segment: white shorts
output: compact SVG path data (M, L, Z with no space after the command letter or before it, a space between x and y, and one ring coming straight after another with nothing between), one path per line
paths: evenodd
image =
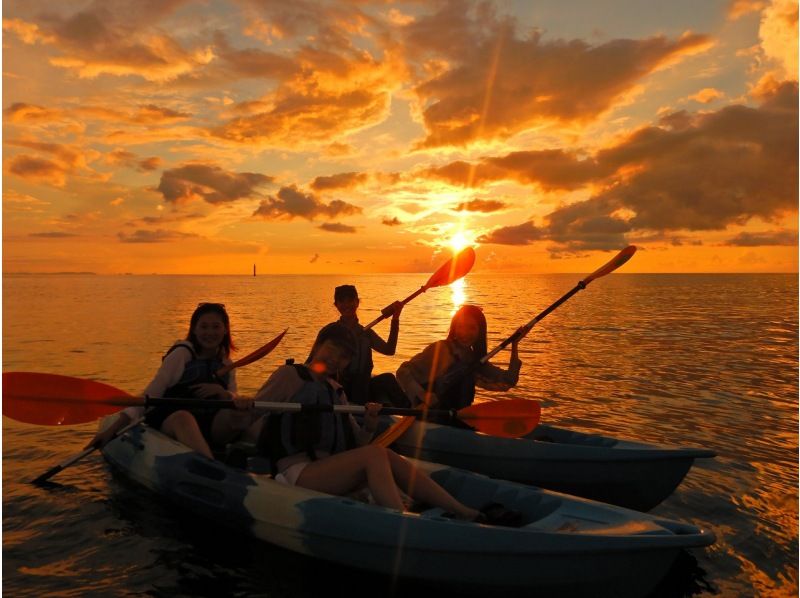
M275 480L281 483L292 486L296 485L297 480L304 469L311 461L304 461L302 462L296 463L286 468L286 469L275 476Z

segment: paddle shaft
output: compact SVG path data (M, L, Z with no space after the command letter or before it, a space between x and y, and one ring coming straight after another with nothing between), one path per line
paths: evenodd
M622 250L608 262L583 279L572 289L530 321L520 329L506 339L479 361L478 365L487 363L494 355L513 342L518 341L525 337L535 325L537 323L579 291L585 288L591 282L614 271L627 262L633 255L637 251L637 247L631 245Z
M364 327L367 331L385 319L393 315L394 311L394 306L393 304L386 307L381 311L381 315ZM426 284L399 303L404 306L409 302L429 289Z
M114 404L121 405L126 404L150 407L163 406L181 409L192 409L205 408L216 409L235 408L235 402L224 400L184 398L156 398L138 399L134 397L129 399L112 400ZM351 414L364 414L367 408L362 405L322 405L281 402L253 401L253 407L269 411L290 412L333 412ZM428 414L455 419L459 415L457 410L429 410L393 407L381 407L381 414L394 415L406 415L418 417Z
M429 289L434 287L448 285L466 275L471 269L474 264L475 258L475 253L473 248L467 247L447 261L434 272L422 287L400 302L403 307L416 297ZM381 315L373 321L368 324L364 329L370 329L384 319L393 315L395 311L395 304L390 304L381 310Z
M46 481L63 470L96 451L99 447L95 445L85 449L79 453L72 456L51 468L30 482L33 484L40 484ZM144 418L138 418L127 425L115 433L114 438L140 424Z
M579 291L586 288L587 283L582 279L576 286L526 324L521 331L517 331L502 342L494 349L482 358L479 363L484 364L490 360L495 355L516 340L520 340L526 336L535 325Z

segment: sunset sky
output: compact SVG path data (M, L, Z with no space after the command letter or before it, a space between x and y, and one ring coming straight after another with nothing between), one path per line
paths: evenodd
M189 273L248 274L255 263L262 273L429 272L456 248L474 244L478 257L475 272L590 272L629 243L641 247L625 272L796 272L798 267L798 163L797 2L790 0L525 0L512 1L244 0L6 0L3 4L3 272Z

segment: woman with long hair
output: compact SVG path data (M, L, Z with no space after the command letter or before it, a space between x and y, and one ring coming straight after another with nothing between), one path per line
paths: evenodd
M506 391L517 384L521 365L518 354L518 342L512 342L509 367L506 371L489 363L481 363L481 359L487 354L487 326L486 319L481 309L474 305L464 305L453 316L447 338L428 345L423 351L402 364L396 374L397 380L414 406L425 405L432 408L445 409L460 409L473 403L476 386L487 390Z
M120 429L143 416L146 423L209 458L214 458L210 445L222 446L247 428L253 422L252 400L238 398L234 368L221 375L221 370L231 363L230 352L235 349L231 334L229 317L222 303L200 303L191 316L186 338L175 343L164 356L157 372L141 395L147 397L196 398L212 400L233 400L237 409L194 408L190 410L170 407L155 407L146 411L138 406L123 410L115 422L107 429L97 434L87 446L97 445L101 447L115 436Z

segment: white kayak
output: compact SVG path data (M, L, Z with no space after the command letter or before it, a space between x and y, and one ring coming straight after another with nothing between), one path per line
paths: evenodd
M254 473L205 458L155 430L141 424L106 445L102 452L107 461L125 476L199 516L213 519L270 543L301 554L379 573L473 591L541 589L543 595L644 596L660 581L682 549L710 546L715 540L713 533L688 524L488 477L443 465L418 462L434 479L464 503L477 508L494 501L523 513L523 524L519 528L492 526L448 518L439 508L428 508L415 513L395 511L349 497L335 496L278 483L269 475Z
M642 511L650 510L669 496L681 482L697 458L714 458L714 451L700 448L662 446L579 432L547 425L539 425L533 432L522 438L502 438L455 427L417 421L391 447L403 455L466 469L494 477L542 487Z

